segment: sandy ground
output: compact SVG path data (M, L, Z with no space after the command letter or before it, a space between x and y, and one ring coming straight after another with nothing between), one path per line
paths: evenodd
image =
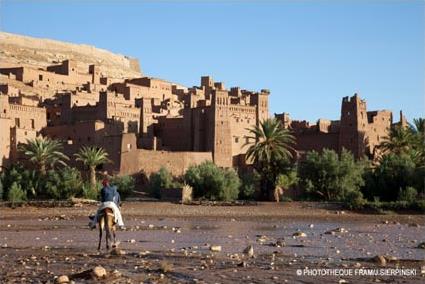
M67 275L76 283L102 282L107 283L378 283L424 283L425 277L421 272L425 267L425 250L417 247L425 240L425 215L378 215L362 214L344 211L332 204L304 203L262 203L250 206L191 206L161 202L130 202L123 205L122 212L127 229L117 232L118 250L107 251L103 243L101 252L97 251L98 232L87 228L88 215L97 209L92 204L79 207L53 208L24 207L13 209L0 207L0 283L54 283L57 276ZM108 273L105 279L94 279L87 271L99 265L105 268ZM377 255L385 255L388 262L384 265L372 260ZM250 257L242 251L249 245L253 246L254 257ZM210 250L212 245L221 246L221 251L215 252ZM294 237L296 232L303 232L306 236ZM357 275L365 273L379 273L371 276ZM329 232L339 228L344 229L334 233ZM321 277L318 273L327 274Z

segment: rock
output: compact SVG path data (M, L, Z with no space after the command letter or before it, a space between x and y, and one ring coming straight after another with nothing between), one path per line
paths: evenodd
M417 248L424 249L425 249L425 242L420 243L417 247Z
M210 248L211 251L216 252L220 252L222 249L222 247L218 245L211 245Z
M394 262L398 260L398 258L394 256L388 255L386 255L385 258L387 262Z
M378 255L374 257L373 260L376 263L382 266L386 266L387 262L384 256L380 255Z
M92 269L92 276L96 278L102 278L106 277L107 274L106 269L101 266L97 266Z
M329 234L334 235L338 233L347 233L348 231L347 229L340 227L342 228L338 228L325 232L325 234Z
M136 243L136 240L134 239L129 240L130 243Z
M119 271L115 269L115 270L111 272L113 273L111 273L114 277L118 278L122 276L122 273Z
M244 249L243 252L245 254L249 257L253 257L254 255L254 250L252 245L250 245Z
M126 253L125 251L120 249L116 247L115 248L111 250L110 254L113 255L118 256L125 255Z
M409 223L409 225L407 226L412 227L419 227L421 226L417 223Z
M307 236L304 232L298 231L296 232L291 236L296 237L307 237Z
M62 275L58 277L57 277L55 281L55 283L60 284L69 283L69 277L66 275Z
M282 240L277 240L275 244L276 247L285 247L286 245L284 241Z
M247 267L248 266L246 262L244 261L241 262L236 266L241 267Z

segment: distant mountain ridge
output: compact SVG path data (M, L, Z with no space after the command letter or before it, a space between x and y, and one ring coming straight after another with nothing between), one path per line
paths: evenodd
M50 39L37 38L4 32L0 32L0 67L10 67L18 65L24 65L42 68L62 61L66 59L72 59L78 61L78 68L83 72L87 72L87 64L98 64L103 75L110 77L117 78L140 77L142 74L138 60L130 57L115 53L89 45L69 43Z

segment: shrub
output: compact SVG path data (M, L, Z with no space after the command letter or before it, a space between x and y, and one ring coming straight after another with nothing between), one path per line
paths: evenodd
M415 188L411 187L407 187L406 189L402 190L399 194L398 200L402 201L413 202L415 201L418 195L418 194Z
M149 186L148 184L150 194L157 198L161 198L160 193L161 189L173 188L174 187L178 186L178 184L173 181L173 177L171 173L164 167L161 167L159 171L155 173L152 173L149 178Z
M88 183L83 183L82 188L82 194L83 198L95 200L98 200L99 194L100 191L96 188L100 188L100 184L96 185L98 186L94 188Z
M405 190L409 186L415 187L414 183L415 179L416 165L410 156L406 154L400 154L398 155L391 153L383 156L378 166L373 172L369 174L368 181L363 191L368 197L379 196L382 201L396 201L401 191Z
M240 180L236 172L232 169L222 169L218 167L211 162L207 161L199 165L189 167L184 176L185 182L193 187L195 196L200 197L204 197L211 200L216 200L229 201L237 199L239 192Z
M47 180L45 186L46 193L47 197L57 199L67 199L72 197L79 196L82 194L83 181L80 173L77 169L69 167L65 167L61 169L54 171L49 171L47 175Z
M364 184L363 175L365 167L365 163L361 161L356 163L352 154L344 149L339 157L337 153L332 150L324 149L321 154L314 151L308 152L305 160L300 163L299 168L299 175L301 183L309 194L329 201L344 201L352 192L359 191L360 187Z
M255 196L258 191L260 184L261 176L255 171L251 172L248 172L240 174L241 183L239 195L239 199L244 200L252 200L256 197Z
M347 193L345 197L344 204L350 209L361 209L366 204L366 200L363 198L363 194L359 191L358 190L354 191L351 191Z
M7 198L12 204L12 206L15 206L17 202L18 203L25 201L27 198L26 193L21 187L18 183L14 182L11 187L8 193L8 198Z
M129 176L113 176L115 177L111 178L110 184L116 186L120 195L122 200L124 200L134 191L135 187L135 181L133 177Z
M4 198L6 198L11 187L14 182L21 187L21 188L26 194L28 196L34 197L38 195L41 190L43 186L43 182L37 172L33 170L25 169L22 165L18 164L14 164L8 169L6 169L2 175L3 176L2 180L3 184L3 194Z
M291 170L284 174L280 174L277 178L276 185L284 189L289 189L298 184L299 180L297 173L295 170Z

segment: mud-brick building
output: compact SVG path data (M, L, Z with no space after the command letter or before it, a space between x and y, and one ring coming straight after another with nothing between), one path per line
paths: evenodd
M393 119L392 112L387 110L371 111L367 111L366 101L361 99L356 93L351 97L345 97L342 99L340 120L332 121L324 119L319 119L316 124L311 125L306 121L291 120L288 113L276 114L276 118L280 120L285 128L290 129L294 134L296 138L296 150L301 156L308 151L313 150L320 151L325 148L334 150L340 152L344 148L352 152L356 158L360 158L366 155L372 159L376 159L381 154L377 146L388 136L389 130L393 125ZM406 119L400 111L400 123L405 126L407 125Z
M19 97L11 97L0 93L0 162L0 166L8 166L9 164L17 159L17 146L21 143L25 143L27 139L36 138L47 125L46 112L44 108L38 106L38 100L34 100L33 98L27 98L23 96Z

